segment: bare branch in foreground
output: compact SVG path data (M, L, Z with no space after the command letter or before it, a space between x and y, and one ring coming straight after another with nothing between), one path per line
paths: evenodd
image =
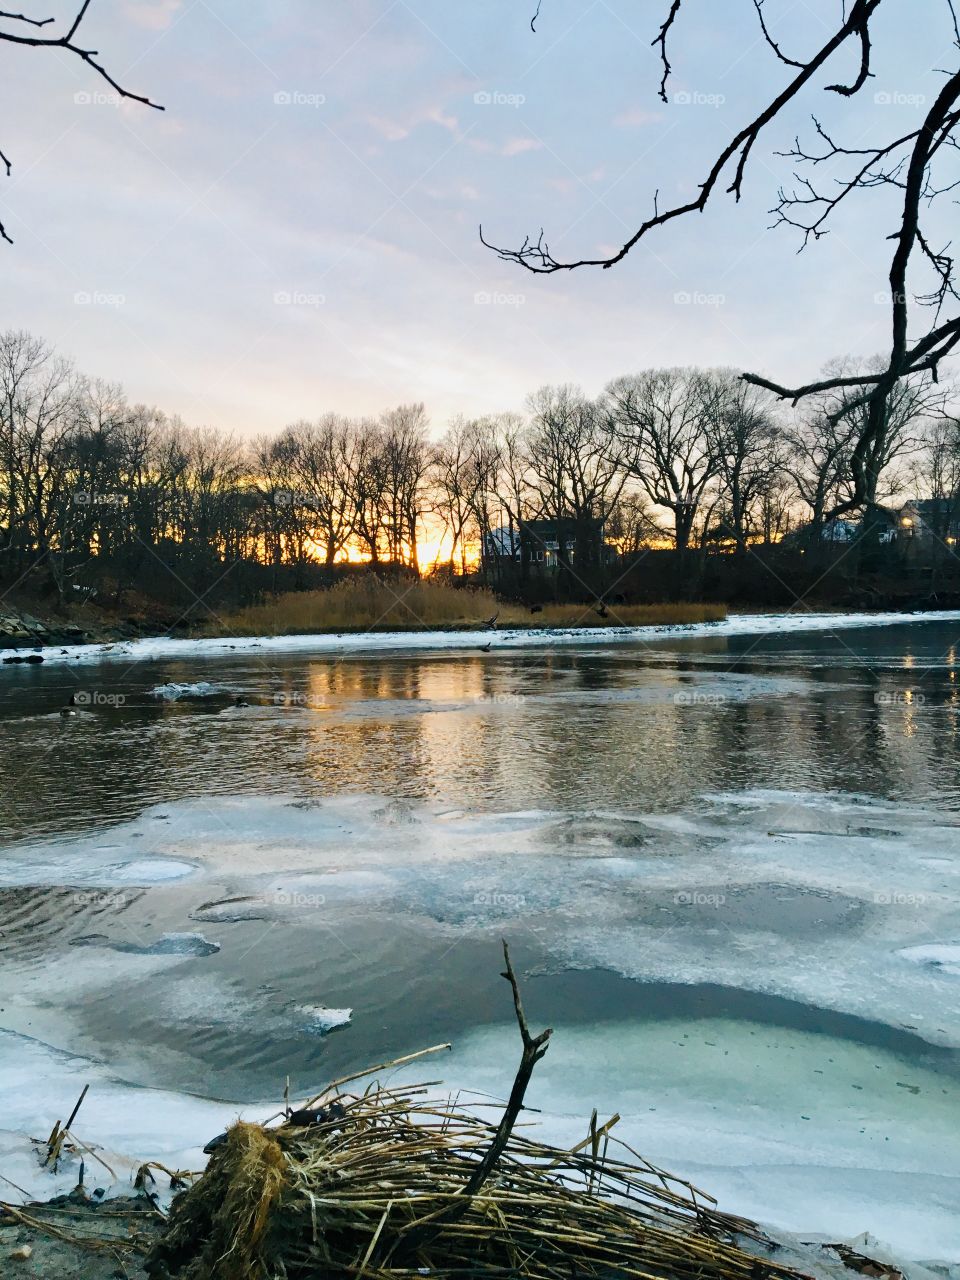
M75 42L76 35L88 11L91 0L83 0L66 33L60 36L28 33L0 28L0 42L32 48L62 49L73 54L88 66L115 91L120 98L134 101L161 111L165 108L149 98L126 89L109 73L102 62L97 61L99 54L98 50L83 47ZM19 22L38 29L44 28L55 22L54 18L33 19L19 13L0 11L0 22ZM12 163L4 153L0 150L0 162L4 166L7 176L11 175ZM0 238L10 243L14 242L0 221Z

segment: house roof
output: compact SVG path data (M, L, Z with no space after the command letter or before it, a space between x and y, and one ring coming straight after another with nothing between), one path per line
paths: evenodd
M907 502L903 509L910 509L922 518L929 517L939 517L960 514L960 499L954 498L941 497L930 499L912 499Z

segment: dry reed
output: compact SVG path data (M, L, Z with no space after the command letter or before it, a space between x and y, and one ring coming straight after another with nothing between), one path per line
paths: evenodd
M213 1148L207 1172L174 1202L168 1230L147 1261L150 1271L189 1280L394 1280L421 1275L438 1280L729 1280L798 1280L798 1274L742 1247L752 1241L769 1245L755 1224L718 1212L712 1198L654 1166L610 1134L619 1116L598 1127L595 1111L585 1140L567 1151L517 1132L525 1090L535 1065L547 1051L551 1030L530 1034L506 943L503 952L524 1051L508 1102L497 1124L452 1101L432 1101L426 1085L390 1087L375 1084L363 1092L340 1092L358 1076L337 1081L274 1128L239 1122Z
M545 604L537 614L522 606L501 603L488 588L464 589L431 579L390 580L372 574L345 579L333 587L318 591L285 593L218 620L217 633L236 635L273 635L375 630L472 629L495 617L497 627L573 627L662 625L723 620L726 616L726 607L718 604L679 603L619 605L607 604L601 614L595 604Z

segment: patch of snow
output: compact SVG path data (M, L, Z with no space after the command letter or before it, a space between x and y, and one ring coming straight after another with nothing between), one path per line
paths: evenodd
M69 1192L77 1185L81 1153L65 1159L56 1174L41 1167L38 1149L29 1139L45 1140L56 1120L66 1121L85 1083L91 1085L72 1130L113 1168L115 1177L91 1155L85 1155L87 1186L104 1188L109 1195L131 1194L137 1168L144 1160L157 1160L174 1169L197 1170L204 1167L203 1145L242 1115L241 1107L182 1094L139 1087L112 1076L102 1064L22 1035L0 1030L0 1082L4 1099L3 1128L0 1132L0 1198L19 1204L30 1198L45 1199ZM244 1118L266 1118L270 1108L250 1108Z
M148 696L154 697L164 701L176 701L182 698L201 698L213 696L219 693L228 691L229 686L203 681L196 682L171 682L156 686L148 691Z
M364 632L353 634L337 634L179 639L163 636L127 642L106 649L97 645L76 645L44 653L46 664L190 658L250 653L348 653L476 649L478 634L493 636L494 649L650 642L706 636L731 636L817 632L929 622L960 621L960 610L921 611L917 612L737 614L716 622L638 626L554 629L498 629L494 634L483 631ZM25 655L32 650L10 650L10 656Z
M919 964L932 966L944 972L955 975L960 976L960 944L927 944L902 949L897 953L905 958Z
M330 1008L322 1006L304 1006L301 1012L308 1017L311 1030L324 1034L349 1024L352 1019L352 1008Z
M571 1147L586 1135L589 1108L596 1106L601 1123L616 1112L622 1116L612 1133L658 1166L690 1181L718 1199L720 1209L748 1216L776 1230L847 1240L869 1231L903 1258L960 1261L960 1135L953 1120L960 1097L960 1081L904 1062L895 1055L825 1035L718 1019L637 1024L624 1022L558 1027L526 1094L537 1134L562 1147ZM518 1055L516 1025L476 1028L458 1041L443 1066L444 1083L468 1106L478 1092L501 1100L509 1094ZM424 1076L423 1064L398 1071L399 1078L411 1082ZM899 1086L904 1080L919 1090L915 1094Z

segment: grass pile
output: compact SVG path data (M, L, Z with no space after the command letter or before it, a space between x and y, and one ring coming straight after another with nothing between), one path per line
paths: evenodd
M546 604L535 614L523 606L501 603L491 590L458 588L438 580L392 579L369 574L345 579L329 589L286 593L217 620L217 634L246 635L275 635L374 630L470 629L495 618L498 627L568 627L661 625L724 620L727 611L724 605L691 603L631 605L615 604Z
M611 1135L618 1117L598 1126L595 1112L586 1138L570 1151L556 1148L518 1130L526 1086L551 1034L530 1035L506 946L504 952L524 1049L511 1096L498 1123L456 1102L431 1100L430 1085L388 1087L376 1084L361 1092L344 1092L342 1080L273 1127L239 1122L214 1146L206 1173L174 1202L167 1232L147 1262L152 1273L187 1280L395 1280L422 1275L438 1280L528 1278L536 1280L795 1280L798 1274L741 1246L768 1243L754 1224L718 1212L708 1195L656 1168Z

